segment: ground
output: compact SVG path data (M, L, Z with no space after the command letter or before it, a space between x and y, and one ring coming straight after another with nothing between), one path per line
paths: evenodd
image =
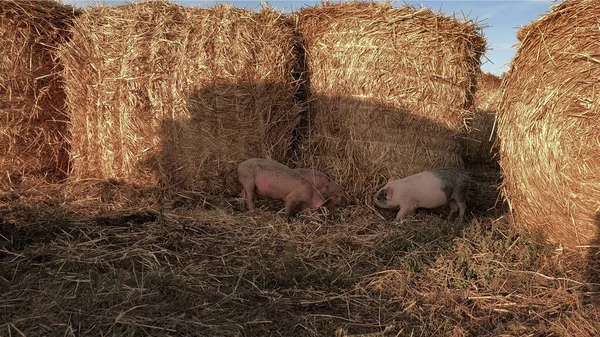
M547 245L534 233L523 233L513 228L505 203L498 196L499 173L492 167L473 167L469 170L477 183L470 193L468 220L462 224L445 221L446 210L424 211L400 223L393 223L394 211L378 210L369 205L355 205L345 208L302 213L288 224L279 204L260 200L256 214L247 213L238 206L234 196L208 196L188 192L168 196L155 189L136 188L114 182L82 182L61 185L13 186L2 190L0 204L0 336L340 336L542 336L596 336L600 330L600 305L594 252L566 252Z

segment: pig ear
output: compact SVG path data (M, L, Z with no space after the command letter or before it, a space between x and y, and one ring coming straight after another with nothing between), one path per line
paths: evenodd
M391 188L387 188L386 191L386 200L390 200L392 198L393 194L393 189Z

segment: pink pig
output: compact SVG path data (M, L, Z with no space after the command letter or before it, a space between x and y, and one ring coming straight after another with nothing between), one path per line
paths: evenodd
M289 222L291 216L305 209L317 210L324 205L325 199L315 187L300 175L285 165L272 160L256 158L252 158L240 163L237 169L239 182L243 185L242 196L245 200L247 208L251 211L255 209L253 198L253 193L255 189L259 195L276 199L284 200L285 206L286 216Z
M344 192L343 188L327 175L326 174L316 170L304 168L297 168L293 170L301 175L317 188L317 189L323 196L327 200L325 206L333 205L338 206L344 206L348 204L350 200L349 196Z
M387 209L401 207L395 218L396 222L400 220L405 216L412 213L418 208L426 208L430 209L448 205L450 206L450 213L447 219L451 219L456 212L459 211L459 221L462 223L465 214L466 206L466 196L470 185L471 179L465 171L457 168L441 168L427 171L426 171L403 178L395 180L391 178L385 186L377 191L373 198L373 202L379 207Z

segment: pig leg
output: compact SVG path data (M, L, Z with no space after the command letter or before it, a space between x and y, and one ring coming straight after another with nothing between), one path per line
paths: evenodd
M452 200L449 203L450 208L450 212L447 218L447 220L451 220L459 209L459 207L456 201Z
M291 221L291 217L302 210L302 202L293 200L295 198L286 198L285 203L285 208L286 216L288 223Z
M403 219L406 215L413 214L416 209L416 207L412 207L402 206L401 207L395 218L395 221L399 221Z
M289 223L292 216L310 207L310 203L305 200L309 200L309 197L305 195L305 193L297 191L293 191L292 193L288 194L285 198L285 209L287 218Z
M250 180L243 183L242 197L245 202L247 207L249 211L254 211L255 207L254 203L253 202L253 194L255 187L254 180Z
M246 196L245 187L244 189L243 187L238 200L240 204L240 206L242 206L246 205L246 209L247 208L247 204L246 200L247 200Z
M246 204L245 199L246 201L245 192L245 191L243 188L237 200L239 204L240 208L244 208L242 207Z
M457 203L459 210L459 222L462 223L463 221L466 210L466 202L462 201L464 202L457 202Z

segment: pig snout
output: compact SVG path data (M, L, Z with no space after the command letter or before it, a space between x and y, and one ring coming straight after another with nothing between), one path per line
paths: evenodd
M379 190L374 194L373 199L373 204L381 208L385 208L386 209L398 207L398 205L391 203L388 199L388 194L387 190L391 187L384 187Z
M338 206L343 207L349 205L351 200L350 196L346 192L342 187L334 183L333 189L330 190L329 195L330 195L332 200L332 204Z
M385 203L387 201L386 198L386 193L385 189L380 189L375 195L375 200L373 201L377 201Z
M325 200L324 204L321 206L327 207L333 205L340 206L344 204L343 199L340 195L344 195L344 189L326 174L316 170L305 168L298 168L293 170L299 174L315 187L320 193Z
M337 206L345 206L349 204L349 199L346 195L342 194L338 194L333 196L328 199L329 200L326 204L326 205L329 204Z
M385 199L385 192L383 189L379 189L373 196L373 204L377 205L377 206L381 207L380 204L384 204L386 200Z

